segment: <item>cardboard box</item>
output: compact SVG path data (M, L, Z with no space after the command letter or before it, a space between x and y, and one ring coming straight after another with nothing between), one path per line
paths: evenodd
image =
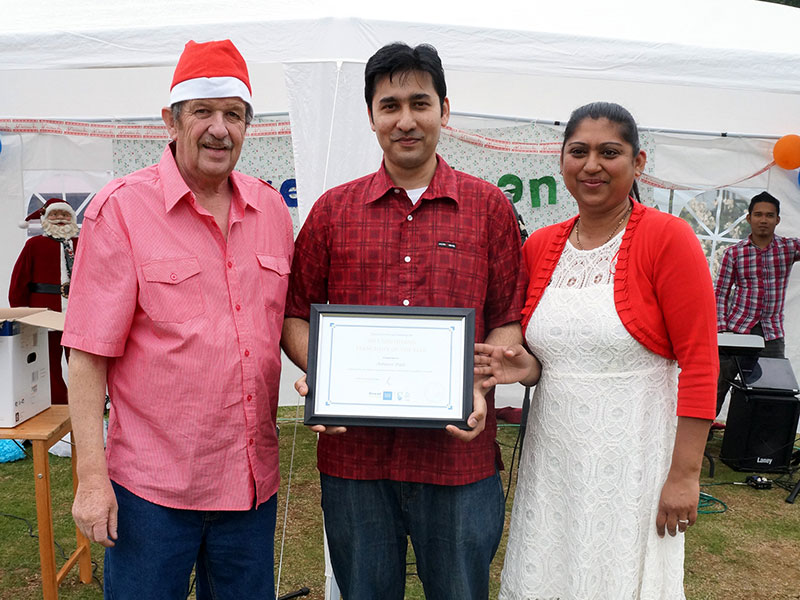
M63 330L64 314L38 308L0 308L0 428L13 427L43 411L50 406L50 388L48 342L48 330Z

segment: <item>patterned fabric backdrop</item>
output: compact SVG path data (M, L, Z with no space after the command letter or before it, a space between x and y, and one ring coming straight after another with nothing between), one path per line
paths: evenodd
M296 236L299 229L299 221L296 196L291 138L288 127L283 130L272 131L272 126L280 123L276 120L255 118L249 129L236 169L241 172L268 182L282 194L292 216ZM115 177L120 177L158 162L167 142L167 137L161 139L113 139L113 165Z
M559 171L560 153L563 130L555 127L533 124L514 127L464 131L448 128L444 131L439 143L439 152L451 166L486 180L500 187L513 202L517 211L522 217L529 232L543 226L562 221L577 213L577 206L564 185ZM648 155L648 164L645 171L651 170L654 164L655 155L652 137L646 133L640 133L642 147ZM648 186L641 186L642 202L653 205L652 189Z
M486 180L502 189L514 204L528 231L567 219L577 213L577 206L565 187L558 168L563 128L534 123L502 128L461 130L450 127L443 129L437 150L451 166ZM730 244L746 236L749 231L744 220L748 199L755 192L745 187L706 190L668 189L668 183L655 179L656 143L652 134L640 131L641 146L648 158L640 187L642 202L684 218L695 228L708 257L712 273L716 273L721 252ZM257 117L249 129L237 167L238 171L266 180L283 195L292 217L296 236L300 226L297 205L291 137L288 122ZM115 137L113 141L113 176L118 177L158 162L167 140L166 129L151 126L144 135Z
M569 218L576 212L576 205L564 186L559 171L559 161L562 130L555 127L533 124L520 126L466 131L446 127L440 139L438 150L451 166L482 178L500 187L514 204L526 224L528 231ZM266 135L257 132L247 137L236 169L269 182L281 192L292 215L296 234L299 228L291 137L287 130ZM158 162L167 139L133 139L119 138L113 140L113 158L114 176L119 177ZM648 154L648 172L652 167L655 155L652 137L642 132L642 147ZM652 188L642 186L642 201L653 205ZM279 121L256 118L249 132L261 125L275 125Z

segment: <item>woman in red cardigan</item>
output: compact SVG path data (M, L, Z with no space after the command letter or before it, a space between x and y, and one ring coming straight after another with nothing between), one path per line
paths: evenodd
M714 295L708 264L696 237L686 222L639 203L636 179L645 167L646 153L640 149L636 124L629 112L616 104L594 103L574 110L565 132L560 165L566 186L577 202L579 215L567 221L536 231L522 249L529 274L528 298L523 313L523 333L528 351L522 347L476 346L476 374L487 377L484 386L520 381L528 386L537 382L519 474L500 594L500 599L589 598L683 599L683 533L696 521L701 462L709 425L715 415L715 388L718 368Z

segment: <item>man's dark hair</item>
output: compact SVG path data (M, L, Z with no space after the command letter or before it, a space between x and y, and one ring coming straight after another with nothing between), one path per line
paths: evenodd
M751 199L748 209L748 214L752 214L755 204L759 202L766 202L770 203L774 205L776 209L776 215L780 217L780 204L779 200L767 192L765 191L758 194Z
M436 49L428 44L421 44L413 48L403 42L394 42L383 47L379 50L368 60L365 70L365 97L370 116L372 112L372 102L375 92L377 80L386 75L391 80L394 75L404 76L415 71L424 72L431 75L435 91L438 95L441 109L446 97L446 84L442 64Z

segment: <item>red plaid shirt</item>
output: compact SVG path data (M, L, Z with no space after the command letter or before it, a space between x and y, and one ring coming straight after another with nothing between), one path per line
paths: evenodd
M718 330L739 333L749 333L753 326L761 322L765 340L772 340L784 337L784 305L786 288L793 263L800 260L800 238L786 238L776 235L767 247L762 249L751 242L750 237L730 247L724 252L715 288L717 307Z
M521 266L520 237L508 199L494 185L452 169L439 156L437 171L420 201L413 205L403 189L395 187L383 166L378 172L327 191L314 205L297 238L285 316L309 319L310 303L460 307L475 307L475 341L484 341L487 331L520 319L526 279ZM387 479L459 486L491 476L496 468L496 424L493 399L489 399L489 408L485 430L468 444L451 437L444 430L350 427L345 434L319 437L318 466L322 474L353 479Z

